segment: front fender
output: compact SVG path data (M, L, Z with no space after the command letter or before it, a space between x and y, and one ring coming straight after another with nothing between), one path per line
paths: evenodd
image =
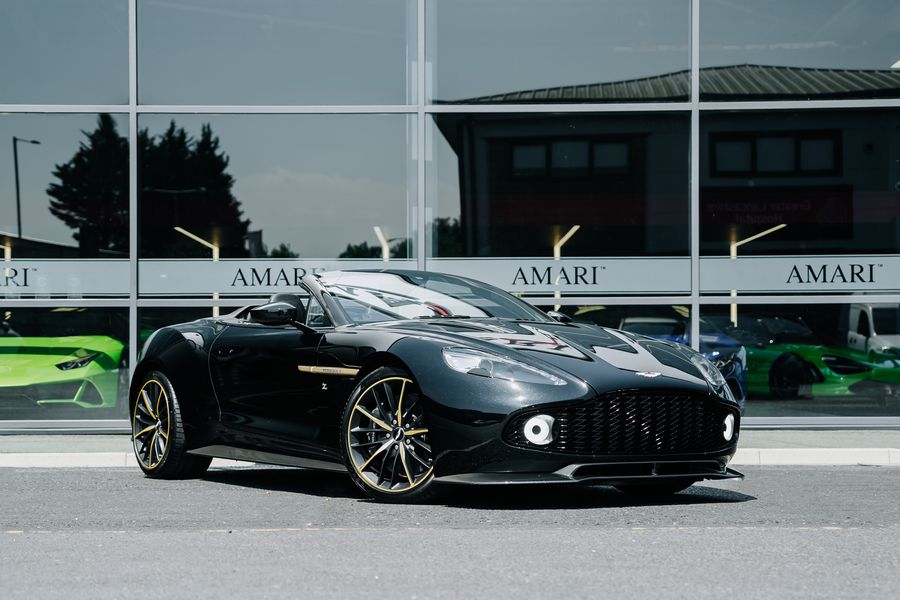
M129 391L129 416L133 411L135 402L141 383L148 373L155 370L160 371L171 381L177 395L189 448L203 446L215 438L219 419L219 408L209 376L207 344L203 337L185 336L185 332L172 328L163 328L157 332L144 352L141 360L136 367Z

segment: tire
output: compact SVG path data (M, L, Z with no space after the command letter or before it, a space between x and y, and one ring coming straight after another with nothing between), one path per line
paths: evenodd
M174 387L165 374L159 371L152 371L145 375L131 404L132 446L139 466L147 477L165 479L184 479L200 477L209 468L212 458L186 454L187 443L180 407Z
M797 355L787 354L778 358L770 369L769 382L771 395L782 400L790 400L797 399L800 395L800 388L806 379L803 361Z
M381 366L363 377L351 393L344 410L341 425L341 447L343 460L353 482L369 497L383 502L406 503L425 502L435 496L432 454L421 394L411 375L405 370Z
M692 480L675 480L673 481L645 484L638 483L625 485L619 485L613 486L620 491L629 495L648 498L655 497L661 497L673 495L686 489L696 482Z

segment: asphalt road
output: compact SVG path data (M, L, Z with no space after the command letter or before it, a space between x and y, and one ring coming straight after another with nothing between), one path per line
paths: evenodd
M151 481L132 469L0 469L0 598L31 598L448 598L891 598L900 587L900 469L891 467L791 468L746 468L747 480L700 484L666 501L639 503L610 488L456 488L439 503L425 506L383 505L362 500L344 476L277 468L254 468L212 471L201 481Z

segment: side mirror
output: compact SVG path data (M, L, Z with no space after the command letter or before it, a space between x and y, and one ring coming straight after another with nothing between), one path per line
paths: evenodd
M250 316L252 321L258 323L268 325L281 325L292 324L297 319L297 309L291 304L284 302L276 302L256 307L250 310Z
M547 311L547 315L556 321L564 324L572 322L572 318L560 312L556 311Z

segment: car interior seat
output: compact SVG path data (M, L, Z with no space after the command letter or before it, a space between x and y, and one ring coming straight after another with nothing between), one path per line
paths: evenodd
M287 303L294 307L297 311L296 322L305 323L306 319L306 310L299 296L295 294L287 293L276 293L271 296L268 303L282 302Z

